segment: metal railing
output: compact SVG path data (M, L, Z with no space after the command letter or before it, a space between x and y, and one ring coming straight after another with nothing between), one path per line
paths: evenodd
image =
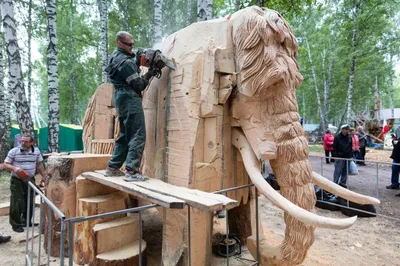
M74 234L74 224L86 221L118 215L132 213L137 213L139 217L138 229L139 255L139 265L142 265L142 253L141 255L143 230L142 225L142 212L149 209L157 207L157 204L153 204L95 215L68 218L31 182L29 182L28 193L28 212L26 240L26 252L25 257L26 265L33 265L33 252L34 248L33 239L33 230L35 215L35 207L32 211L32 226L29 228L29 218L31 205L31 193L40 196L40 212L39 235L38 265L42 265L40 262L41 258L40 254L41 246L41 235L43 228L43 206L45 203L48 207L47 224L48 228L47 259L47 265L50 265L51 236L52 218L52 211L56 214L61 221L60 230L60 265L64 266L65 249L64 251L65 243L66 226L68 222L68 253L69 265L73 266ZM253 264L250 265L259 265L260 258L259 241L259 215L258 192L256 187L254 197L255 203L256 233L256 242L257 254L255 260L245 259ZM324 200L323 195L321 200L317 201L347 209L372 215L376 215L385 218L400 221L400 218L386 215L380 214L378 210L374 213L350 207L347 200L347 206L334 203ZM336 160L357 161L362 161L371 164L376 164L373 168L376 172L375 176L376 180L375 182L376 196L379 200L379 164L383 164L392 165L392 163L379 162L366 160L344 159L342 158L328 157ZM192 256L191 252L192 247L191 238L191 206L187 205L187 227L188 233L187 237L188 245L188 254L187 259L188 265L191 265ZM249 189L255 185L249 184L231 188L215 191L216 194L223 194L227 196L228 192L244 189ZM225 237L229 240L229 217L228 210L225 209L225 216L226 228ZM319 158L321 162L320 174L323 175L325 156L310 156L310 158ZM346 163L347 185L352 176L348 174L348 163ZM226 265L230 265L230 256L226 256ZM31 248L29 253L28 242L31 242ZM226 254L229 254L229 247L227 246ZM31 229L32 237L28 238Z
M75 223L79 223L91 220L124 214L133 213L138 213L138 239L139 249L138 247L139 253L139 265L142 266L142 212L145 210L157 207L157 204L152 204L148 205L126 209L100 214L89 216L74 217L66 219L69 224L69 245L68 249L69 253L69 266L73 266L73 256L74 244L73 246L74 241L73 236L74 238L74 227Z
M374 195L377 199L381 200L379 191L380 185L380 180L379 174L380 170L380 166L388 166L385 168L389 169L389 165L390 166L396 165L400 167L400 163L393 163L378 161L365 160L350 158L343 158L321 155L323 156L317 156L313 155L308 158L314 158L320 161L320 174L325 177L329 179L331 177L324 175L324 166L327 158L334 159L336 164L339 160L346 161L346 168L347 180L346 184L348 189L351 180L355 175L349 174L349 164L351 161L356 162L365 163L369 164L363 169L370 169L375 172L375 177L374 175L375 183L374 191L375 189L375 195ZM400 221L400 217L386 215L379 213L379 208L380 207L376 208L376 213L356 208L350 207L350 201L346 200L346 205L339 204L325 200L323 196L324 190L321 188L322 195L321 200L316 200L318 202L358 212L374 216L376 216L396 221ZM341 180L339 178L338 182L339 184ZM357 175L361 175L360 171ZM315 168L312 169L317 172ZM360 169L357 165L358 170ZM333 174L335 174L335 169ZM333 166L336 167L336 165Z
M30 208L31 203L30 198L31 192L40 196L40 212L39 235L38 260L38 265L43 265L41 262L41 236L43 229L43 205L47 204L48 208L47 221L48 230L47 251L47 265L50 265L50 254L52 244L51 240L52 234L52 211L56 214L61 221L60 232L60 266L64 266L65 262L65 253L66 229L68 223L68 265L73 266L74 264L73 256L74 252L74 228L75 224L91 220L124 214L133 213L138 213L138 232L139 254L139 265L142 265L142 237L143 233L142 222L142 211L157 207L160 205L155 204L115 211L89 216L83 216L67 218L32 182L29 182L28 195L28 220L29 222ZM25 265L33 266L33 252L34 248L33 239L35 213L34 212L35 208L33 208L32 217L32 227L27 227L26 242ZM191 265L192 254L191 253L191 206L187 205L187 226L188 234L187 238L188 244L188 254L187 259L188 265ZM257 261L248 260L254 263L250 265L258 265L259 257L259 229L257 188L255 191L256 224L257 246ZM255 186L252 184L245 185L213 192L216 194L226 194L229 192L249 188ZM229 235L228 210L225 209L226 235L226 239ZM28 249L28 242L31 242L31 250ZM229 256L226 257L227 265L229 266ZM29 236L30 230L32 230L32 236L30 239ZM227 245L227 254L229 253ZM27 221L27 226L29 225Z
M51 238L52 222L52 211L57 215L61 222L60 231L60 257L64 259L64 251L65 229L66 218L64 214L37 188L35 184L30 181L28 183L27 217L26 226L26 240L25 261L25 265L33 266L34 239L35 215L35 199L38 194L40 198L40 210L39 233L38 257L37 255L38 263L37 265L41 265L41 238L43 230L43 206L45 203L48 207L48 220L47 224L48 228L47 256L47 265L50 265ZM62 259L59 266L64 266L64 260ZM31 242L31 247L29 251L29 241ZM31 238L28 237L31 230ZM31 197L32 192L33 196ZM32 213L31 210L31 206L32 208Z

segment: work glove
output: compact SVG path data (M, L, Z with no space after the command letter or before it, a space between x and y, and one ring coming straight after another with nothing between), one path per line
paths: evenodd
M146 80L150 80L151 78L157 75L157 71L155 69L151 68L150 68L144 76L144 77Z
M139 48L135 55L136 59L136 64L138 69L140 69L141 56L144 54L144 50L140 48Z

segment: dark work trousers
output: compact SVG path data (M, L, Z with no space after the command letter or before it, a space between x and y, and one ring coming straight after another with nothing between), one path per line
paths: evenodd
M357 161L358 164L365 164L364 159L365 161L366 147L363 148L360 148L359 154L359 158L357 159L361 160L363 161Z
M325 150L325 155L326 163L334 162L334 159L330 158L329 159L329 155L330 153L331 157L333 156L332 152L333 151Z
M394 159L393 161L392 168L391 181L391 185L394 186L398 186L396 187L400 186L399 180L400 166L400 165L394 164L396 163Z
M10 183L10 187L11 193L10 202L9 221L13 229L20 227L25 227L26 225L27 217L28 189L28 183L22 180L15 177L11 177ZM30 201L31 205L29 218L29 223L31 223L32 216L32 212L35 205L34 196L34 192L35 191L31 190L31 197ZM31 178L31 182L35 184L35 177Z
M108 166L112 168L119 169L126 161L126 169L129 171L138 172L140 168L141 161L145 145L146 135L144 114L143 110L139 111L139 112L125 116L119 117L120 127L120 133L119 137L116 142L114 150L111 158L108 163Z
M335 161L334 178L334 183L335 183L343 187L347 188L347 181L349 169L349 161L345 160L337 160Z

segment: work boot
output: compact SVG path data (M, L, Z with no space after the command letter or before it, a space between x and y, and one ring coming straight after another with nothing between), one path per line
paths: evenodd
M400 188L399 185L395 185L391 184L391 185L385 187L388 189L399 189Z
M14 231L18 233L20 233L24 232L24 229L21 227L15 227L17 228L13 228L13 232Z
M107 167L105 171L104 176L109 177L124 176L124 173L119 169L108 167Z
M128 171L127 171L125 175L124 180L127 182L132 182L145 181L149 179L147 176L145 176L138 172Z
M0 236L0 244L2 244L8 242L11 238L11 236Z

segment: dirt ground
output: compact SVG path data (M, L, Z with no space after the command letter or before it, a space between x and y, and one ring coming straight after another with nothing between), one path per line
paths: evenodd
M372 196L379 195L381 206L376 206L379 213L386 217L368 218L359 218L354 226L348 229L339 231L323 229L317 229L315 242L309 251L306 259L302 265L307 266L340 266L344 265L361 266L384 266L400 265L400 197L394 197L399 191L388 190L384 187L390 183L391 167L380 165L378 169L378 179L376 178L377 170L376 166L371 163L364 167L359 167L359 176L349 176L349 189ZM12 231L8 223L8 217L4 216L0 218L0 234L12 236L12 240L6 244L0 245L0 265L24 265L25 243L19 243L25 239L26 233L19 234ZM261 196L259 202L260 213L266 239L272 244L279 244L283 238L285 227L282 211L270 203L265 197ZM161 219L154 211L148 211L144 217L144 238L148 244L148 252L155 258L159 258L162 246L161 242L162 224ZM323 162L313 153L310 159L313 166L314 171L321 173L327 178L332 179L334 165ZM0 177L0 202L8 201L9 196L9 177ZM245 246L240 258L230 258L230 265L251 265L251 262L241 259L242 258L252 259ZM337 218L346 218L341 212L333 212L320 209L316 209L319 215ZM223 219L214 219L215 231L223 232L225 224ZM225 259L215 257L212 265L226 265ZM41 250L41 264L46 263L45 251ZM158 265L157 259L149 259L149 265ZM59 265L59 261L51 257L52 265ZM33 255L37 266L37 249ZM35 248L38 244L38 238L34 239ZM38 221L38 211L35 219ZM36 230L35 235L39 235Z

